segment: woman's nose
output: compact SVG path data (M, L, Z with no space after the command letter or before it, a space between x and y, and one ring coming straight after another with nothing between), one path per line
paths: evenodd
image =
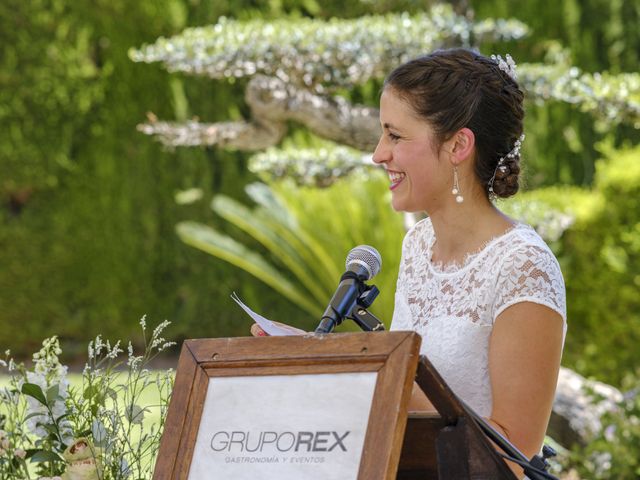
M372 157L373 162L377 164L388 162L390 159L390 151L385 144L384 136L381 136Z

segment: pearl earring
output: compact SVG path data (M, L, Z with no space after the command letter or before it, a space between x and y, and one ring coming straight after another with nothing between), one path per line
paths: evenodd
M460 191L458 178L458 174L457 167L454 166L454 177L453 188L451 192L455 197L456 202L459 203L463 203L464 199Z

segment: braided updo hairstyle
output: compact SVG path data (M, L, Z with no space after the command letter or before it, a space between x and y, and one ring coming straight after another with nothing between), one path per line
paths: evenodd
M523 105L524 96L516 81L498 67L496 61L464 48L437 51L410 61L398 67L389 74L384 85L408 103L417 114L432 125L440 145L461 128L468 128L474 133L476 146L475 173L488 196L489 182L494 174L493 191L496 196L505 198L515 194L519 190L520 154L506 157L522 133L524 112ZM496 168L501 157L505 157L500 168Z

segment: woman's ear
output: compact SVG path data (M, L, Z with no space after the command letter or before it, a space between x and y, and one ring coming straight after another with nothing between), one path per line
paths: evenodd
M472 157L475 151L475 135L471 129L465 127L457 131L447 142L447 150L450 155L450 160L453 165L458 166L466 160Z

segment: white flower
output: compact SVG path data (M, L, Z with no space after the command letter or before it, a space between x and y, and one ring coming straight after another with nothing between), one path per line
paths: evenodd
M159 335L171 322L165 320L159 324L154 330L152 336L152 338L157 338Z
M98 335L95 340L94 345L94 353L95 357L99 356L103 347L105 346L103 342L102 341L101 335Z
M106 355L106 357L110 359L114 359L117 358L118 354L123 352L123 351L120 347L120 340L118 340L116 344L112 347L114 348L109 348L109 343L107 342L108 347L108 351Z

